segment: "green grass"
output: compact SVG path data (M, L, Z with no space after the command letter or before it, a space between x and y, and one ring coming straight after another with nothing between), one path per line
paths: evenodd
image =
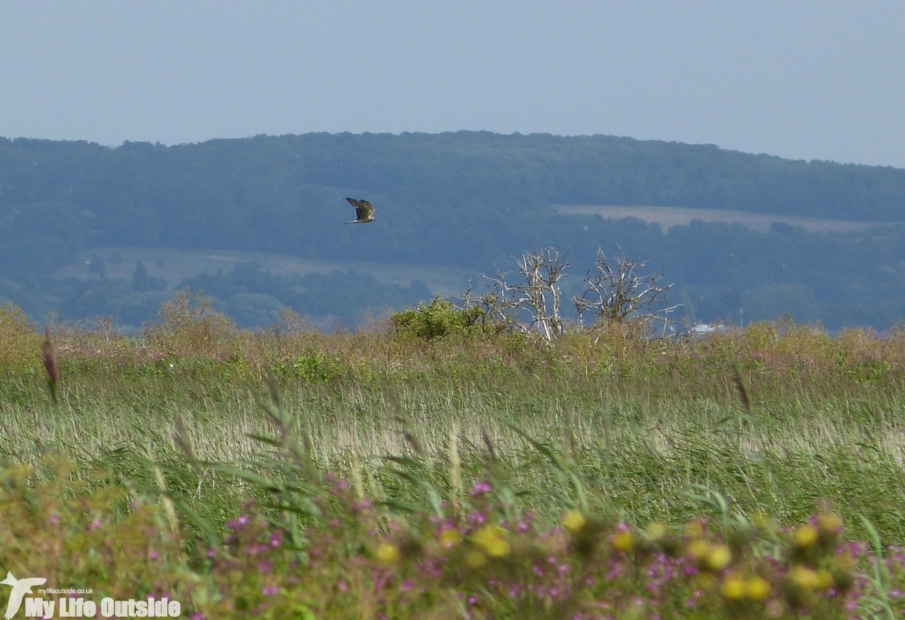
M842 517L847 540L871 540L873 526L884 547L905 545L903 446L905 435L905 335L897 332L883 338L852 330L836 338L789 324L761 324L700 340L675 341L642 339L630 325L568 335L548 346L512 336L452 335L427 342L380 328L364 333L321 334L304 330L294 316L270 330L254 333L236 330L200 300L184 296L162 309L163 323L134 338L62 325L51 334L61 367L56 403L49 397L40 356L42 337L10 308L0 311L0 419L4 420L0 457L9 469L25 464L40 468L45 454L62 455L79 466L67 478L84 482L87 492L115 490L164 510L155 517L173 552L187 553L181 569L212 578L218 571L205 563L204 547L224 545L225 526L253 498L279 531L295 533L309 563L331 498L324 475L352 480L356 495L385 505L372 527L393 537L399 522L424 531L418 520L432 513L455 520L457 507L469 503L463 491L484 480L492 484L495 504L474 509L512 521L530 514L537 527L549 531L570 508L596 517L604 530L618 524L684 523L709 518L717 536L729 536L725 523L771 517L778 527L799 525L822 510ZM450 590L442 590L422 609L451 609ZM345 545L369 545L355 535L348 534ZM287 437L302 445L294 462ZM343 523L358 524L340 509ZM293 563L291 554L274 561ZM171 503L158 504L163 491ZM269 444L252 436L274 437Z

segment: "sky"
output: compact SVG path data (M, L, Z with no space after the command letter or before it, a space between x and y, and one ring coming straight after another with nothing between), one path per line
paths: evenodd
M573 135L599 134L716 145L722 148L811 160L905 167L905 0L662 1L400 0L346 2L120 1L60 2L5 0L0 5L0 136L93 141L113 147L127 140L178 144L224 138L321 132L436 132L466 130Z

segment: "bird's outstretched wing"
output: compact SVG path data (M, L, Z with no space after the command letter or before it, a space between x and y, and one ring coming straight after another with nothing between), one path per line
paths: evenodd
M348 223L366 223L374 220L375 207L368 200L358 200L347 197L346 200L355 208L357 219L353 222L345 222Z

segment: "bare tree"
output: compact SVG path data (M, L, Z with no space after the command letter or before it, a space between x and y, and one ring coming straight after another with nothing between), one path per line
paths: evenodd
M642 273L648 261L612 256L612 263L600 248L596 258L594 272L589 271L584 280L589 288L579 297L573 297L579 317L580 324L584 326L584 316L587 312L594 317L592 324L600 321L621 323L630 318L667 321L669 313L680 306L674 306L655 311L655 307L665 304L667 294L672 285L661 285L660 282L665 274L661 271Z
M513 284L515 272L498 272L493 276L481 275L489 290L479 297L470 288L464 292L461 299L465 308L480 307L482 327L501 326L505 329L530 334L539 334L547 343L564 334L565 327L562 315L562 293L560 284L570 264L553 247L538 251L526 251L517 261L519 280ZM662 285L663 271L642 273L648 262L613 256L612 261L599 248L593 272L589 270L585 280L589 288L580 296L573 297L581 328L586 314L593 316L592 324L603 322L621 323L629 320L662 321L665 332L670 312L681 306L661 308L672 285ZM530 321L524 322L526 314Z
M469 290L464 293L462 298L466 307L481 306L486 320L507 325L512 329L526 333L539 333L548 342L563 333L564 325L561 313L562 296L559 282L566 276L565 271L570 265L553 247L535 252L527 251L516 261L522 281L512 284L507 279L513 274L498 272L494 277L481 274L490 291L479 297ZM527 311L531 323L525 324L519 320Z

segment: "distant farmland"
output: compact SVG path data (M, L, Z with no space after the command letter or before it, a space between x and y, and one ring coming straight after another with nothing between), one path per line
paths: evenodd
M818 233L857 231L879 226L887 226L892 223L869 222L807 217L799 217L729 210L639 205L588 205L558 204L551 207L560 214L570 214L599 215L603 218L616 220L633 217L651 223L658 223L666 234L672 226L687 225L692 221L738 223L754 231L761 232L768 232L772 223L777 222L804 228L805 232Z

